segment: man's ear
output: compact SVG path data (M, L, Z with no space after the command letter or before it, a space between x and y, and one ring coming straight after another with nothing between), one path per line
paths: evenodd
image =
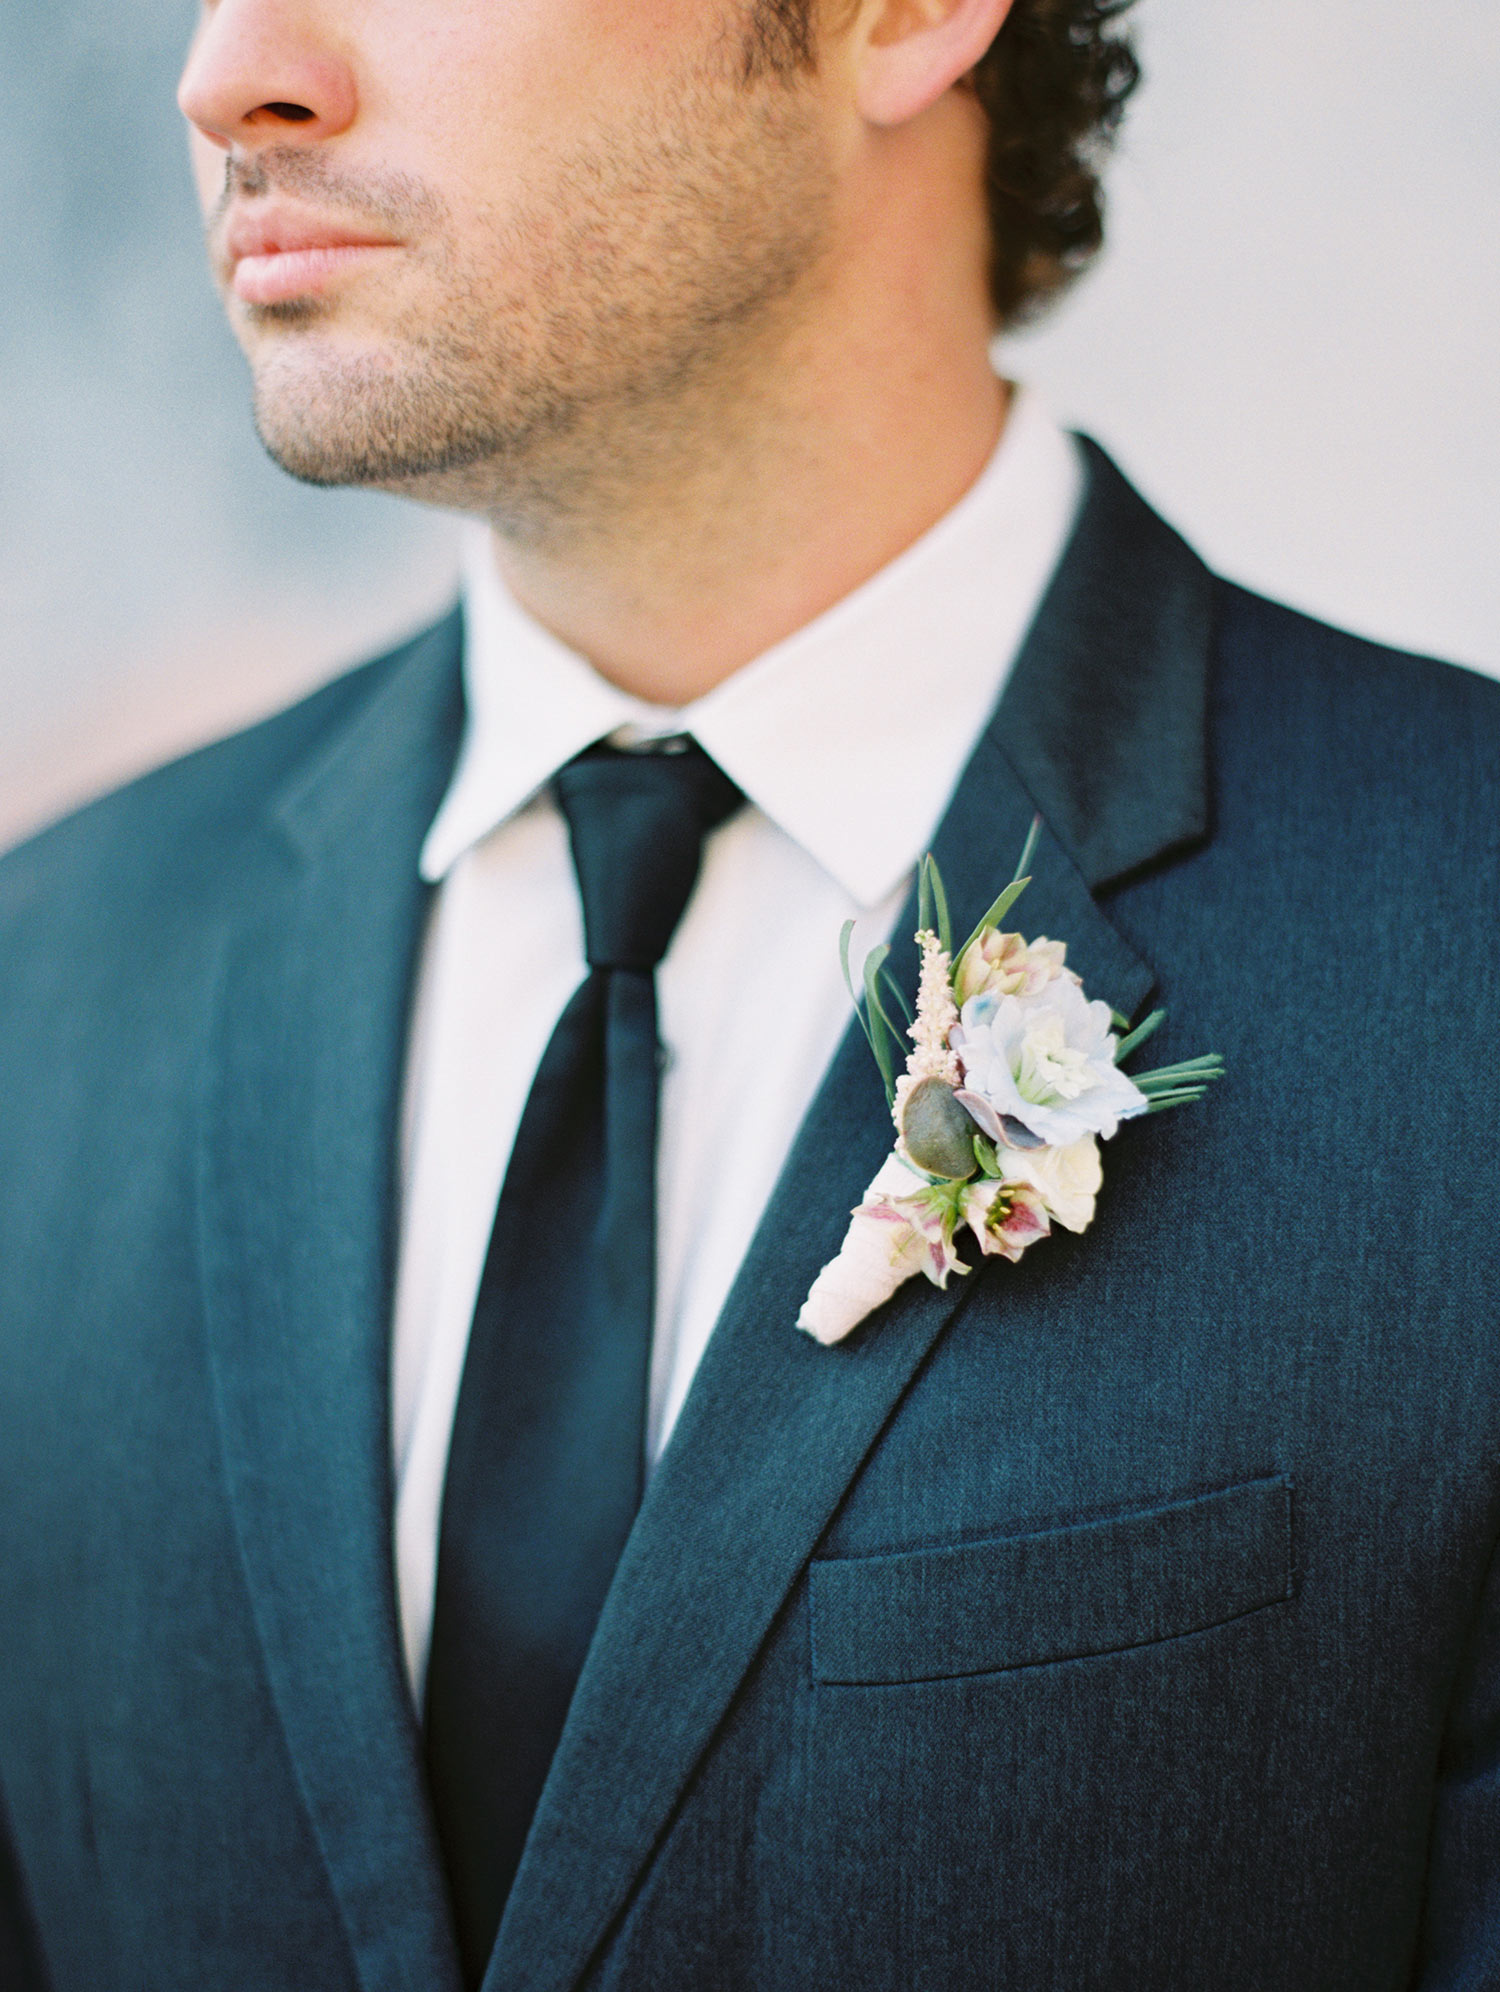
M919 115L969 72L987 51L1011 10L1012 0L869 0L860 29L862 44L859 53L859 110L870 124L896 126Z

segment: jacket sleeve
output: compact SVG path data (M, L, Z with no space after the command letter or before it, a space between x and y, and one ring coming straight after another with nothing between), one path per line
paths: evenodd
M13 1848L7 1819L0 1804L0 1986L7 1992L49 1992L49 1983L42 1961L21 1871Z
M1444 1740L1433 1820L1420 1966L1413 1981L1413 1992L1500 1992L1500 1552L1492 1560L1450 1712Z

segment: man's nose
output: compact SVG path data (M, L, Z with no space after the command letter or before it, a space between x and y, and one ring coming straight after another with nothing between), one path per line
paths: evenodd
M179 86L178 101L182 113L213 145L245 151L328 138L348 128L357 113L357 89L351 66L314 24L315 11L302 0L219 0L205 9Z

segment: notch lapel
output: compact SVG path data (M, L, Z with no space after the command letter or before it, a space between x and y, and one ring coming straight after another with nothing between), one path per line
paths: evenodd
M794 1330L801 1302L893 1139L884 1099L861 1035L851 1026L797 1140L651 1484L607 1601L503 1921L484 1992L564 1992L583 1975L668 1823L673 1809L806 1561L926 1355L992 1268L953 1280L945 1293L916 1278L846 1343L826 1350ZM1037 810L1045 821L1025 905L1025 931L1063 938L1090 991L1133 1016L1152 988L1151 972L1098 909L1090 890L1194 840L1205 828L1203 727L1210 580L1205 570L1090 445L1090 480L1079 523L995 718L979 744L934 842L959 932L968 930L1009 875ZM897 947L908 993L915 994L915 950ZM898 922L898 940L916 925L914 900Z
M273 884L233 925L222 959L215 1050L207 1085L201 1159L202 1244L209 1350L225 1467L255 1619L278 1715L345 1922L364 1992L459 1986L439 1863L423 1797L417 1727L399 1660L392 1545L388 1376L398 1104L410 990L426 897L417 855L455 757L460 713L456 616L400 657L326 754L275 807Z

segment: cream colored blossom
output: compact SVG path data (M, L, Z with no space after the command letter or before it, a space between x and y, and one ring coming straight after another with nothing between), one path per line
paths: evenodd
M1104 1179L1097 1138L1090 1136L1069 1144L1027 1150L1001 1149L998 1158L1006 1183L1027 1185L1039 1194L1051 1218L1072 1232L1082 1233L1094 1219L1096 1199Z
M1018 933L1004 933L992 927L983 929L961 955L951 978L960 1007L976 995L1013 996L1032 994L1066 972L1066 944L1041 937L1029 943Z

